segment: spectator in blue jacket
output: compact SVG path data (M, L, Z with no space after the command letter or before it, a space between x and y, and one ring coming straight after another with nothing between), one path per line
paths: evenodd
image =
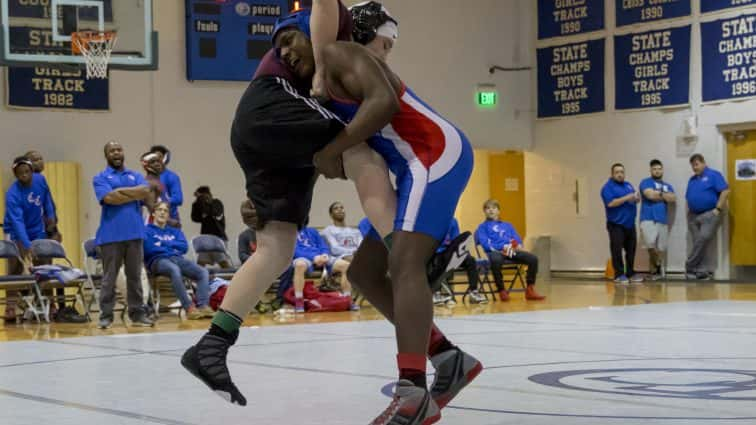
M49 187L46 179L42 173L44 170L45 165L43 156L39 151L31 150L24 155L32 162L33 169L35 174L35 179L40 179L50 194L51 204L51 210L46 212L45 221L47 236L47 238L62 242L62 236L58 228L58 220L55 203L49 190Z
M295 307L295 312L304 312L304 297L303 293L305 284L305 275L308 271L312 272L316 268L321 269L333 264L333 260L330 254L330 248L326 242L315 228L306 227L298 232L295 248L293 264L294 268L294 276L293 280L295 291L296 302Z
M607 220L607 229L610 240L610 250L614 272L614 282L621 284L627 284L631 281L635 283L643 282L643 278L635 273L634 266L637 238L635 224L637 212L637 204L642 200L630 182L625 181L625 167L619 163L614 163L611 168L611 176L602 188L601 196L605 209ZM624 248L625 254L625 260L623 263L622 252Z
M174 172L167 168L171 158L171 154L167 147L160 145L151 146L150 152L161 154L160 155L162 166L159 172L160 180L165 188L164 198L170 205L170 218L178 223L180 228L180 218L178 209L183 203L183 194L181 182L179 176Z
M21 262L13 258L8 260L8 274L23 274L32 266L31 241L46 238L44 216L50 209L51 200L49 196L49 190L43 180L39 179L40 175L33 173L33 164L24 156L13 159L12 170L16 180L8 189L5 196L5 213L3 221L3 230L10 240L15 242L23 261ZM4 321L15 321L17 294L8 294L8 303L5 310Z
M500 220L500 205L498 201L489 198L482 206L487 219L479 225L475 233L475 243L482 246L488 257L494 279L502 301L509 301L509 294L504 285L501 267L505 264L522 264L527 266L525 298L529 300L542 300L546 298L536 292L535 287L538 270L538 258L523 249L523 241L511 224Z
M4 231L9 238L16 243L24 260L31 266L31 241L39 239L45 239L47 236L44 218L49 217L56 218L49 189L43 178L33 172L33 164L24 156L15 159L12 168L16 181L11 185L6 193L6 209L4 219ZM14 263L11 267L10 274L21 274L20 265Z
M180 229L167 225L168 221L170 208L167 202L159 202L153 211L153 222L145 227L144 252L144 259L146 267L155 275L168 276L171 280L174 291L186 312L188 319L193 320L213 317L214 311L209 305L210 296L209 289L209 274L206 269L183 257L188 249L187 241L183 233ZM187 277L197 283L197 301L196 306L192 301L185 287L183 277Z

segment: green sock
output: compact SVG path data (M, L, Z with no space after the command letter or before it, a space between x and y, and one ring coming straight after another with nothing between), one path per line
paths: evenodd
M388 250L391 251L393 241L393 237L394 233L393 232L389 234L384 238L383 237L383 241Z
M238 330L242 324L243 320L234 314L225 310L219 309L212 319L212 324L219 327L229 334L232 334Z

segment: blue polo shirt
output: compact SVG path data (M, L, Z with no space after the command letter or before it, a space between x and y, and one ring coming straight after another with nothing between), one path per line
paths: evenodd
M694 174L689 180L686 192L686 199L689 210L695 214L698 214L712 210L716 207L720 193L729 188L728 184L721 173L715 170L706 167L699 177Z
M117 242L144 239L144 225L141 212L142 202L135 201L119 205L111 205L103 202L104 197L113 190L126 187L133 187L147 184L144 177L140 174L128 169L121 171L116 170L111 167L107 168L93 178L93 184L96 197L102 207L102 211L100 223L95 240L97 246Z
M664 200L654 201L648 199L642 195L642 200L640 214L640 221L651 221L663 224L668 224L668 213L667 204ZM675 193L672 185L662 180L657 180L651 177L642 180L639 187L641 194L647 189L651 189L655 191L670 192Z
M617 224L629 229L635 227L635 222L637 211L636 204L631 202L627 202L615 207L607 207L612 200L623 197L635 192L634 187L628 182L618 183L611 178L607 182L603 187L601 191L601 195L605 208L608 223Z

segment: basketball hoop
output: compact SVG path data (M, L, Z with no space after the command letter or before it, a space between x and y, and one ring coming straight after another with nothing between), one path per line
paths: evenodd
M117 38L116 32L112 31L79 31L71 34L71 46L74 54L80 54L84 56L86 63L87 79L97 78L102 79L107 78L107 71L109 60Z

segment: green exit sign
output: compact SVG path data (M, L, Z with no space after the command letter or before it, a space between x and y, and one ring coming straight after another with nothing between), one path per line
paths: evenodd
M497 95L496 91L484 90L486 91L478 91L477 96L477 104L482 107L495 107L497 103Z

